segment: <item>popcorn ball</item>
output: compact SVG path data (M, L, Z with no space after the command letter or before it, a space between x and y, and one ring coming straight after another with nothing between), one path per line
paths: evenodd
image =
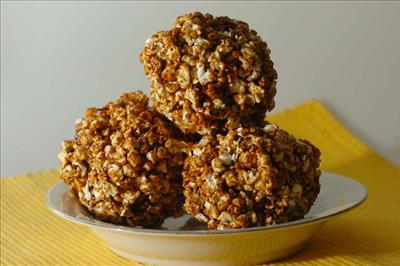
M268 124L263 128L254 127L231 130L225 135L210 136L204 136L200 142L192 147L191 151L185 162L183 173L184 194L186 198L184 206L188 213L195 216L199 220L207 223L210 229L241 228L281 223L303 218L310 209L320 190L319 177L321 173L319 169L320 153L318 149L306 140L297 139L285 131L272 124Z
M181 215L183 202L181 173L186 155L186 143L180 140L180 131L169 121L148 105L148 97L141 92L125 93L115 102L109 103L101 109L89 108L82 119L76 121L76 134L74 140L67 140L62 143L62 150L59 156L61 163L61 177L79 197L79 201L91 212L103 220L132 226L157 227L161 225L165 217Z
M166 116L171 120L186 134L199 133L203 135L215 131L220 131L236 128L241 124L251 121L262 120L266 112L273 109L276 90L277 73L274 69L269 55L270 51L261 37L244 22L226 17L214 17L208 14L204 15L197 12L177 18L171 30L158 32L148 39L140 57L146 75L151 81L151 97L158 111Z

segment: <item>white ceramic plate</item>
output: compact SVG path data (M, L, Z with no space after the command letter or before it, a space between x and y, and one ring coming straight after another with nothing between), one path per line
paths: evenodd
M46 199L47 205L54 213L67 220L90 227L95 233L107 243L112 251L121 256L135 261L157 265L252 265L275 260L289 256L301 250L305 244L328 220L361 204L367 198L367 189L361 184L352 179L331 173L323 172L321 176L321 191L309 214L303 219L281 224L243 229L217 230L207 230L206 226L188 215L178 218L168 218L163 225L164 229L146 229L116 225L99 221L86 211L69 191L67 186L61 181L52 187L48 192Z

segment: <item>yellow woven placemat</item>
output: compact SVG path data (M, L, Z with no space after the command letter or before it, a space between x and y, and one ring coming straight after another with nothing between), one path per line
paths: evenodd
M369 198L362 206L351 212L328 223L300 254L279 262L275 265L400 265L400 169L382 158L353 136L317 101L312 101L273 116L269 119L297 136L310 140L322 150L322 169L354 178L367 186L369 190ZM134 265L136 264L116 256L96 237L86 227L73 224L55 216L46 208L44 200L47 190L58 181L58 170L52 170L23 175L1 180L1 264L6 265Z

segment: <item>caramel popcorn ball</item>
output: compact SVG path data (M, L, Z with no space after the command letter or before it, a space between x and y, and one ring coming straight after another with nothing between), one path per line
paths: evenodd
M320 151L306 140L297 139L271 123L262 128L254 127L231 130L225 135L209 136L204 136L200 142L194 146L185 162L183 174L184 194L186 198L184 206L189 214L193 215L199 220L207 223L210 229L240 228L287 222L302 218L310 209L320 190L319 177L321 173L319 169L320 158Z
M116 102L109 103L103 108L89 108L82 119L76 121L76 135L74 140L67 140L62 143L62 150L59 156L61 163L61 177L79 197L79 201L91 212L101 219L115 223L134 226L157 227L163 223L164 218L171 216L178 216L182 214L183 197L182 192L182 178L181 174L185 157L186 144L180 140L179 130L169 121L148 105L148 97L140 92L122 94Z
M151 81L151 97L158 111L166 116L171 120L186 134L199 133L203 135L211 132L236 128L240 124L247 121L262 120L266 111L273 109L277 75L269 55L270 51L261 37L244 22L226 17L214 17L208 14L204 15L198 12L178 17L171 30L158 32L148 39L140 57L146 75Z

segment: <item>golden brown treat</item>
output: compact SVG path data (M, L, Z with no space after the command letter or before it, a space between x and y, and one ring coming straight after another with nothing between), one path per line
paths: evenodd
M262 128L239 128L235 130L230 130L226 135L206 136L197 144L193 146L190 154L185 161L183 174L184 194L186 198L184 206L188 213L193 215L199 220L207 223L210 229L240 228L285 222L302 218L309 210L316 198L320 190L319 177L321 173L319 169L320 157L320 151L308 141L297 139L274 125L270 124Z
M85 116L76 122L76 135L74 140L67 140L62 143L62 150L59 156L61 163L61 177L79 197L80 202L99 218L116 223L134 226L153 227L160 226L166 217L181 215L183 202L181 173L185 156L186 144L180 140L179 130L169 121L152 108L148 107L148 97L141 92L125 93L115 102L108 103L105 107L99 109L93 108L87 109Z
M269 56L270 52L267 45L255 31L250 29L246 23L226 17L214 17L208 14L204 15L198 12L185 15L177 18L171 30L158 32L148 39L140 57L143 64L145 73L151 81L151 96L157 110L162 113L175 123L186 134L199 133L203 135L209 133L215 129L219 131L238 127L240 123L251 120L263 120L265 112L273 109L277 75Z

